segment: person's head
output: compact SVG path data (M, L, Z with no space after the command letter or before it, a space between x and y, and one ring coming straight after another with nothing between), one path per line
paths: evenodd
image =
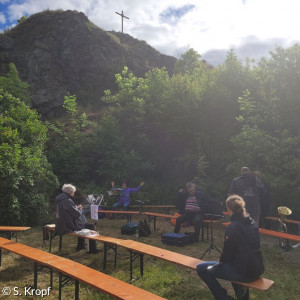
M189 182L186 184L186 188L189 194L191 195L195 195L196 190L196 186L195 183Z
M247 214L245 207L245 203L242 197L241 197L237 195L232 195L228 197L226 201L226 206L230 216L233 214L236 214L242 216L246 216Z
M128 186L127 185L126 181L123 180L122 183L121 187L124 189Z
M241 175L248 174L252 173L251 172L251 170L247 167L242 167L240 173L241 171Z
M76 191L76 187L71 184L64 184L62 188L62 192L63 192L70 195L70 196L74 196L74 195Z

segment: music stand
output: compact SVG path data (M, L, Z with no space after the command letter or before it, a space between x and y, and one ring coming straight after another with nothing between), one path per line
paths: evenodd
M211 238L210 241L210 245L206 250L201 257L201 260L209 251L209 253L214 249L221 253L221 252L218 248L214 243L213 234L213 220L218 220L222 218L224 218L224 216L220 215L208 214L206 214L204 215L206 219L210 220L210 234Z

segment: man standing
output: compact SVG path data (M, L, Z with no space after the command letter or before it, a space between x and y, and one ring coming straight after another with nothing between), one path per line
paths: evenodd
M253 175L248 167L241 167L241 176L234 178L229 189L229 195L236 194L240 196L244 199L246 205L246 209L252 219L256 222L257 226L259 225L260 207L259 188L257 182L257 178Z
M190 182L186 184L186 190L180 191L177 206L181 215L176 220L175 228L174 229L174 233L179 233L182 223L188 221L194 221L195 229L195 241L199 241L199 238L201 222L203 220L205 212L205 207L207 200L208 196L202 191L196 188L196 184Z
M73 200L74 195L76 190L76 187L70 184L64 184L62 188L62 194L56 197L55 202L56 200L56 234L61 235L68 233L81 230L85 228L94 230L94 225L90 223L86 223L83 217L82 212L82 205L76 205ZM96 240L89 240L89 253L96 253L100 251L96 247ZM78 238L77 250L85 249L84 242L84 238Z

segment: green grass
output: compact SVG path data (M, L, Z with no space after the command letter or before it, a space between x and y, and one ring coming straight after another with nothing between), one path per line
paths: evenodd
M144 256L144 276L134 281L133 285L171 300L194 299L212 300L213 298L210 292L194 271L152 257ZM256 300L272 299L277 300L300 300L300 286L299 282L300 274L299 248L286 252L282 251L278 246L278 242L276 238L261 236L261 242L266 268L264 276L275 281L274 287L269 292L263 292L251 290L251 299ZM173 225L163 219L157 221L157 230L148 238L138 238L134 236L122 236L120 232L121 225L126 221L122 219L110 220L106 219L98 221L98 229L101 234L119 238L132 239L187 255L200 258L201 255L209 245L208 241L183 247L167 246L161 243L160 238L162 233L173 231ZM33 263L16 255L3 251L2 262L0 269L0 291L6 286L11 287L18 286L21 290L26 286L33 285ZM102 272L103 258L103 252L95 255L88 255L85 250L75 252L77 239L71 236L64 236L62 252L58 252L58 238L54 238L52 253L74 260ZM109 251L107 269L104 273L129 283L129 252L119 246L117 258L117 268L113 264L113 252ZM42 228L34 228L19 235L19 242L37 248L42 248ZM98 292L94 289L81 283L80 288L80 299L111 299L106 295ZM38 288L47 288L49 284L49 271L43 270L39 273L38 282ZM215 239L217 246L221 248L225 229L219 223L215 227ZM63 299L74 299L74 285L71 284L63 288ZM54 272L54 287L48 299L58 299L58 276ZM205 256L204 260L217 260L219 256L218 251L213 251ZM139 263L135 260L133 274L134 278L139 276ZM220 282L229 292L233 296L233 291L229 282L224 281ZM4 296L0 293L0 299L16 299L16 296ZM182 232L194 230L192 228L182 228ZM99 242L98 246L101 250L104 246ZM37 299L40 297L29 297L25 299Z

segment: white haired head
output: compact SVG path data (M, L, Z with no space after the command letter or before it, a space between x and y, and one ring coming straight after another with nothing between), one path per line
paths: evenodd
M76 187L71 184L64 184L62 188L62 192L66 193L72 196L76 191Z

